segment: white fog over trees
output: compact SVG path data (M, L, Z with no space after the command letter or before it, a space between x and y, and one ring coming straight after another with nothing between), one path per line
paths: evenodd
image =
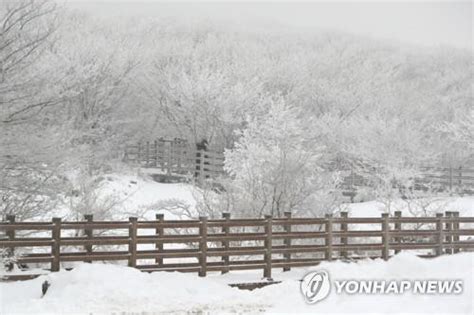
M225 148L225 168L230 176L222 180L223 191L217 193L213 205L207 205L211 214L228 209L249 216L272 214L278 216L289 210L313 215L331 210L338 202L339 167L346 165L368 174L376 189L374 196L382 198L393 194L391 183L395 179L401 182L409 181L426 165L441 165L447 161L459 165L472 158L474 141L473 68L471 51L447 47L419 49L415 46L378 40L337 32L296 32L290 28L256 29L225 25L207 20L184 21L179 19L94 17L50 1L7 1L0 2L0 190L2 215L15 214L22 219L28 219L57 206L74 207L67 201L73 192L90 196L96 176L117 170L121 162L125 145L160 137L183 138L195 143L205 138L213 146ZM90 206L91 198L82 198L83 206Z

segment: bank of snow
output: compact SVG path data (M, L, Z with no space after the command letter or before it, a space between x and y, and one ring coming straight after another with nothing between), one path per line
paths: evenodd
M86 196L67 196L64 203L54 211L43 214L35 220L41 221L49 220L54 216L69 220L77 220L82 219L83 214L93 214L99 220L103 219L126 220L133 215L143 219L154 219L156 213L164 213L167 219L189 218L189 214L194 214L196 202L196 197L199 193L199 188L187 183L161 183L154 181L151 177L144 174L139 175L115 173L100 176L92 180L96 188ZM80 205L87 202L91 203L89 213L83 213L84 209Z
M194 210L196 203L196 198L199 198L200 190L192 185L184 183L160 183L153 181L148 175L110 174L102 177L101 185L97 193L100 198L104 200L108 198L114 201L112 214L115 219L127 219L127 217L136 215L150 219L154 218L155 213L164 213L166 218L171 219L185 218L183 209L186 208L190 214L197 216ZM348 204L343 204L340 209L349 212L350 217L380 217L382 213L387 212L402 211L402 216L433 216L436 212L459 211L461 216L474 216L474 196L459 197L455 196L435 196L409 200L398 199L394 200L372 201ZM175 209L170 212L169 207Z
M159 183L154 181L149 177L145 175L141 176L123 175L114 174L105 176L105 180L100 190L99 194L103 197L112 196L119 200L119 205L117 206L118 214L129 214L140 213L146 217L152 219L155 213L164 213L168 219L175 219L180 217L179 211L173 212L159 208L174 205L178 205L188 208L192 213L196 203L195 196L198 189L187 183Z
M328 298L314 305L306 305L297 299L301 297L297 290L300 284L287 281L282 283L281 288L271 287L261 292L262 298L272 298L273 303L269 311L293 313L307 312L322 313L346 313L377 314L388 313L419 314L423 313L440 314L474 314L473 284L474 268L474 254L467 253L450 256L444 256L430 260L421 258L409 253L400 253L387 262L380 260L365 260L358 263L326 262L316 267L310 269L324 269L328 271L332 280L350 280L354 279L367 280L455 280L459 279L463 280L463 293L458 295L449 295L429 294L423 295L406 292L402 295L389 294L385 295L380 294L372 295L356 294L352 295L346 294L336 295L334 286ZM297 271L301 276L306 273L303 271Z
M163 312L180 313L185 311L218 313L225 312L235 312L334 313L446 313L473 314L473 286L474 254L466 253L432 259L422 259L410 254L402 253L385 262L381 260L364 260L356 263L334 262L326 262L317 267L307 268L296 268L289 272L274 271L274 279L283 282L250 292L231 288L227 284L231 282L260 280L261 271L241 272L232 272L226 275L212 274L205 278L200 278L194 274L168 273L164 272L147 274L131 268L111 265L93 264L82 264L71 271L62 271L28 281L11 283L0 283L1 314L30 313L63 314L68 313L117 313L121 312L146 313L159 313ZM324 269L328 271L332 280L352 279L397 280L440 279L463 279L464 293L457 295L415 295L407 291L402 295L336 295L334 288L328 298L314 305L307 305L300 294L299 281L308 270ZM50 281L52 285L44 298L41 298L41 284L46 280Z

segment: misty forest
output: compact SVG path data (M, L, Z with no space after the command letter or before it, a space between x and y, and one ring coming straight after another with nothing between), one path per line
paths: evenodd
M72 217L92 212L107 218L121 198L103 197L98 192L107 174L138 171L136 167L122 162L127 145L159 138L184 139L193 144L205 139L210 147L219 148L225 154L224 175L200 184L189 178L197 200L196 213L215 216L226 210L237 216L282 216L285 211L314 216L335 211L345 201L341 184L345 169L365 176L366 187L359 192L365 200L379 200L387 203L398 198L410 201L422 197L453 193L434 189L412 190L413 180L427 167L467 166L473 164L474 127L472 54L467 50L445 47L423 49L403 43L383 41L339 32L297 32L277 25L273 28L236 26L203 19L98 17L73 10L53 1L6 1L0 3L0 210L2 216L16 215L18 220L29 220L46 216L59 209ZM171 199L153 207L180 208L180 200ZM138 209L126 209L130 214Z

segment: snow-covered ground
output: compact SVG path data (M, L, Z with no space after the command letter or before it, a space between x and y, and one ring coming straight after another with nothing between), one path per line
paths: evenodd
M159 183L154 181L148 176L140 176L112 174L112 175L105 176L106 180L100 191L101 196L113 196L120 201L117 207L118 215L123 214L132 214L137 212L150 219L154 219L154 214L159 213L165 213L166 219L177 219L181 216L175 213L158 208L173 204L180 203L181 206L186 207L193 211L196 203L195 200L196 188L189 184L181 183Z
M425 210L427 215L433 215L437 212L443 213L446 211L455 211L459 212L460 216L474 216L474 196L463 196L465 197L454 196L450 197L446 196L436 196L438 197L422 198L414 200L404 200L400 199L391 201L388 206L388 202L374 201L363 202L359 203L346 204L342 207L349 212L349 216L356 217L380 217L382 213L389 211L392 215L394 211L401 211L403 216L422 216Z
M474 314L473 303L473 290L474 254L465 253L428 260L416 257L414 253L400 253L386 262L379 260L364 260L357 262L326 262L314 268L294 268L291 272L273 271L273 278L281 283L250 292L229 287L228 283L261 282L262 270L234 272L223 275L211 273L205 278L200 278L195 274L168 273L164 272L148 274L124 266L97 263L91 264L74 263L74 270L44 275L34 280L10 283L0 283L0 314L33 313L94 313L131 312L135 313L230 312L339 313L451 313ZM338 295L333 292L327 299L314 305L307 305L300 294L299 281L308 271L315 269L328 270L332 279L390 279L403 280L426 279L463 279L465 291L459 295L415 295L411 293L400 295ZM99 194L104 197L113 196L118 202L114 211L114 218L124 220L129 216L138 214L143 218L153 219L156 213L161 212L169 219L184 218L175 212L164 209L177 202L194 213L196 190L187 184L161 184L142 176L112 174L105 177ZM401 210L404 216L415 216L447 211L459 211L462 216L474 216L474 197L438 197L408 202L396 199L390 203L390 212ZM352 217L378 217L387 210L387 203L371 201L362 203L347 204L342 207ZM46 296L41 299L41 285L46 279L52 284Z
M160 209L178 202L189 209L191 213L195 213L196 198L200 191L189 184L179 183L172 184L158 183L146 176L111 174L104 177L104 181L99 193L103 197L113 197L118 201L115 207L115 217L125 219L127 215L139 214L153 220L155 213L165 213L165 218L174 219L181 217L176 212ZM424 214L433 215L437 212L458 211L461 216L474 216L474 196L455 197L440 196L429 198L422 198L415 200L372 201L342 205L341 209L348 211L351 217L380 217L381 213L386 212L402 211L402 216L420 216Z
M159 183L155 181L149 176L145 174L133 174L130 171L126 173L115 173L101 176L95 179L99 184L95 183L96 187L92 195L88 197L88 202L94 201L91 206L98 210L94 218L101 220L100 209L107 208L106 218L112 218L118 220L126 220L131 216L137 216L141 219L154 219L156 213L165 213L167 219L175 219L184 218L182 213L165 210L171 205L179 205L180 208L192 211L195 209L197 189L192 185L184 183ZM40 217L33 219L40 221L49 220L54 216L64 218L62 219L76 220L81 219L83 214L94 214L94 208L91 209L91 212L85 213L87 210L80 208L80 213L76 213L76 207L73 205L85 201L76 196L68 196L61 205L60 203L55 210L49 213L43 213Z
M307 268L296 268L289 272L274 271L274 279L283 282L252 291L246 291L229 287L227 283L260 281L261 271L249 272L233 272L225 275L211 274L205 278L200 278L194 274L186 274L162 272L147 274L131 268L120 266L96 264L81 264L71 271L63 271L24 282L0 283L1 314L33 313L40 314L65 314L74 313L81 314L124 313L144 314L196 312L223 313L245 313L276 312L292 314L297 313L400 313L473 314L473 289L474 255L467 253L441 257L429 260L419 258L411 254L402 253L385 262L381 260L366 260L348 263L342 262L326 262L317 267ZM423 295L406 292L402 295L388 294L389 295L336 294L334 286L327 299L311 305L306 303L300 293L300 280L309 270L327 269L332 280L364 279L381 280L420 280L425 279L436 280L445 279L452 280L463 279L463 292L459 294L444 295L430 294ZM52 284L45 296L41 298L41 285L46 279Z

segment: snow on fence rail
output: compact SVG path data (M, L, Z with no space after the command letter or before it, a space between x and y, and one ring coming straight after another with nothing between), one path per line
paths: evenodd
M432 257L474 249L474 217L459 217L457 212L440 213L433 217L402 217L400 212L396 212L394 218L384 213L381 217L351 218L343 211L338 218L328 215L323 218L292 218L290 213L285 213L285 218L274 218L267 216L263 219L231 219L228 213L223 214L223 219L210 219L201 216L198 220L166 220L158 213L156 220L140 221L134 216L127 221L94 221L92 215L86 215L84 221L63 221L59 218L53 218L51 222L15 222L15 216L7 216L7 222L0 223L0 230L4 230L6 237L0 239L0 247L19 264L38 263L50 264L51 271L59 271L62 262L127 261L128 265L144 271L167 271L198 272L199 276L205 276L209 272L227 272L231 270L263 269L264 277L271 278L272 268L282 268L289 271L291 267L313 266L324 260L371 258L379 257L387 260L392 254L407 250L430 250L430 254L421 256ZM46 252L17 255L19 250L28 247L43 248ZM43 236L31 238L31 231L41 231ZM181 244L182 248L165 248L170 244ZM111 246L123 247L101 249L96 246ZM301 258L305 255L312 254L312 258ZM191 262L182 261L190 258L196 260ZM146 244L152 248L142 248ZM26 236L20 235L29 230ZM45 237L45 231L51 235ZM302 230L304 226L311 229ZM103 235L112 232L117 234Z

